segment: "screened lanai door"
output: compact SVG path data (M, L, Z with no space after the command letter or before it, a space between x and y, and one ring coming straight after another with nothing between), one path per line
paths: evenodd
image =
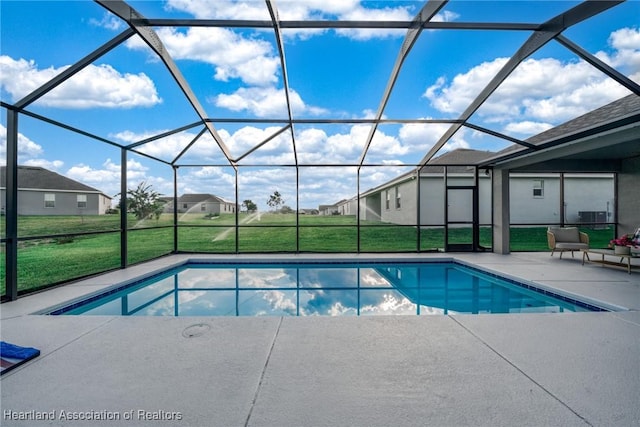
M447 205L445 223L445 252L473 251L479 246L478 241L478 234L476 224L478 223L477 210L473 207L477 205L477 190L475 186L447 186L446 199Z

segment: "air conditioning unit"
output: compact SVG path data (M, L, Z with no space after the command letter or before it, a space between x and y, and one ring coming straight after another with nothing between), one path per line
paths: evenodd
M598 229L605 228L607 220L607 211L579 211L578 215L580 224L584 224L589 225L594 229ZM601 223L603 225L597 225Z

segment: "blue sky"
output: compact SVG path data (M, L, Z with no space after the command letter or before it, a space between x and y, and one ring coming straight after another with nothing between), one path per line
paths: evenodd
M286 119L283 76L273 31L262 29L198 28L164 28L155 29L234 157L238 157L282 129L286 123L223 123L214 119ZM28 107L32 111L122 145L126 145L198 121L198 117L164 67L136 35ZM374 117L404 37L404 30L286 30L282 31L294 118L358 119ZM127 28L125 23L94 2L84 1L0 1L0 95L5 103L14 103ZM531 33L523 31L424 30L407 57L383 115L391 119L455 119ZM525 60L469 121L522 140L627 95L628 91L578 58L554 40ZM356 168L341 165L358 163L370 126L360 124L298 125L294 128L299 167L300 208L312 208L356 195ZM44 166L113 195L119 192L120 149L20 115L19 163ZM563 35L634 80L640 83L640 1L632 0L568 29ZM362 190L381 184L418 163L449 126L444 124L380 125L365 159L360 177ZM291 135L287 130L242 160L238 177L239 200L251 199L264 210L269 193L279 190L289 206L296 207L296 170ZM396 1L313 0L276 2L281 20L337 19L344 20L411 20L424 3ZM568 1L451 1L437 14L436 21L541 23L579 3ZM213 141L204 135L180 160L179 164L216 166L179 168L179 193L196 192L212 193L233 201L235 197L235 173ZM156 18L269 19L264 2L170 0L129 2L142 16ZM128 180L131 187L144 179L164 194L172 194L172 170L143 156L131 155L128 161ZM198 127L139 147L140 151L170 162L202 129ZM464 148L498 151L510 143L463 128L442 151ZM6 115L2 110L0 141L4 164ZM312 167L331 163L331 168Z

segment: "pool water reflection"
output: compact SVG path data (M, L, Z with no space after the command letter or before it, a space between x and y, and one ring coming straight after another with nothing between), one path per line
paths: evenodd
M51 314L165 316L302 316L325 315L331 316L356 315L420 315L470 313L515 313L585 311L596 308L579 302L557 298L537 292L514 282L453 262L428 263L306 264L190 264L170 270L155 277L55 311Z

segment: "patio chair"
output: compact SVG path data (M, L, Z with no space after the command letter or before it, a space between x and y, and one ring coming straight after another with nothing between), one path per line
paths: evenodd
M572 257L574 257L574 251L589 249L589 238L587 234L579 231L577 227L549 227L547 231L548 247L552 250L551 257L555 251L560 252L560 258L562 258L562 253L566 251L571 251Z

